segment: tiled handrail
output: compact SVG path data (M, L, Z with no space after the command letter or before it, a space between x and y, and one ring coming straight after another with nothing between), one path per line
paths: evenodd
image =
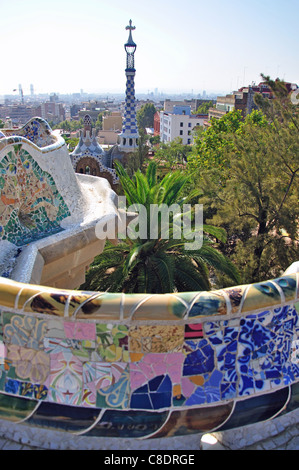
M205 292L191 292L172 294L134 294L83 292L75 290L67 290L20 283L4 278L0 278L0 306L19 310L29 313L39 313L79 319L89 319L111 321L133 320L154 321L171 321L184 320L188 321L198 318L223 315L231 317L281 306L299 300L299 273L292 273L270 281L233 287L215 291Z

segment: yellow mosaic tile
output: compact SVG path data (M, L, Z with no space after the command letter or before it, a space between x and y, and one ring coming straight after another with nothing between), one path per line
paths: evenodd
M4 278L0 277L0 292L1 306L2 306L10 308L14 308L15 306L15 301L20 289L19 285Z
M206 292L200 293L193 303L192 303L188 313L189 318L193 318L198 317L214 315L223 315L227 314L227 305L225 297L221 291L213 291L211 292Z
M18 290L16 297L16 307L21 310L27 305L28 305L28 301L32 298L37 295L48 295L48 296L55 292L56 290L50 287L32 285L28 284L16 283ZM29 307L29 311L31 311L30 309Z
M171 294L157 294L152 296L145 296L144 301L141 303L139 305L132 316L133 320L177 320L183 317L186 311L186 307L175 296Z
M78 310L76 314L76 319L87 319L114 320L120 320L120 314L122 298L122 294L112 294L106 293L104 294L100 294L83 304Z
M33 312L58 316L64 317L65 313L65 307L67 300L68 296L62 293L53 293L43 292L37 295L36 295L25 304L23 308L24 312Z
M276 279L274 280L275 284L277 284L282 291L286 301L288 302L296 299L296 274L292 274L285 276L280 277L282 278Z
M68 316L70 317L74 315L80 308L80 306L82 306L90 299L94 297L94 293L87 294L80 292L78 294L70 295L68 301Z
M205 383L204 377L200 375L195 375L197 376L189 376L188 379L193 383L196 385L201 386Z
M174 385L172 390L173 392L173 396L177 397L181 396L182 392L181 389L181 385L179 384L175 385Z
M263 309L280 304L282 299L279 291L275 285L270 281L262 283L250 285L247 292L241 311L244 313L253 310Z
M243 286L238 286L224 289L225 294L229 297L230 304L231 308L231 313L235 313L239 312L240 309L242 304L242 300L248 286L246 285L241 285Z
M143 359L144 353L141 353L131 352L129 353L130 361L131 362L138 362Z
M179 325L175 326L171 325L150 325L146 326L136 326L131 328L129 332L129 351L136 353L150 353L182 352L184 343L184 325Z
M138 294L124 294L122 297L122 314L124 319L130 319L138 307L139 304L148 296L144 294L140 294L136 293Z

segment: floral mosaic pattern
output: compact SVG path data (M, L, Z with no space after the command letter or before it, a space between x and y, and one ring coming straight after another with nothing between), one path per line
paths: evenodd
M81 405L82 389L82 380L83 364L78 357L74 355L67 349L63 351L59 352L54 352L49 355L50 361L49 388L49 401L51 402L75 405Z
M188 321L183 325L137 325L72 321L65 319L48 320L4 311L1 315L2 333L2 362L0 390L13 395L29 397L53 403L90 408L159 410L186 407L193 407L214 404L276 390L299 380L298 339L299 323L297 310L292 304L235 318L204 321L197 323Z
M128 369L126 363L116 363L112 364L93 362L88 362L84 364L83 379L84 388L83 401L83 405L88 406L119 408L128 408L129 390L130 392Z
M128 327L125 325L99 324L96 326L97 344L97 351L101 358L105 361L109 362L122 361L127 362L129 361L128 346Z
M0 240L7 240L18 246L22 246L35 240L44 237L62 230L60 226L62 220L70 214L68 209L57 189L54 181L50 175L43 171L27 151L22 148L22 144L17 144L3 157L0 164Z

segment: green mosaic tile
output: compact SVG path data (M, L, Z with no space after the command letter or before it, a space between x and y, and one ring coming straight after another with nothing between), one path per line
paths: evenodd
M16 422L24 419L28 417L33 411L38 404L38 400L31 400L24 398L16 396L8 395L0 393L0 418L5 419Z

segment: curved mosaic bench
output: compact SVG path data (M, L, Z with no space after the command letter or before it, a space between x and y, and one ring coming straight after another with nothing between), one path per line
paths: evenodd
M261 283L208 292L150 295L85 292L69 289L80 284L73 272L81 265L83 273L90 260L103 249L105 240L96 239L96 224L120 217L113 204L115 194L104 180L90 176L75 174L63 139L53 133L45 121L35 117L20 130L3 130L0 139L0 418L12 422L85 436L147 439L226 430L270 419L298 408L299 397L298 331L299 293L299 271L296 262L281 278ZM67 273L57 277L62 269Z
M0 136L0 276L16 279L25 282L68 287L77 286L84 282L86 266L90 264L96 254L102 252L105 241L96 237L95 230L97 225L108 219L116 220L115 194L110 187L107 180L91 176L75 174L64 139L57 133L52 131L46 121L40 118L32 118L22 129L2 129ZM13 272L18 263L18 274ZM43 265L43 272L37 267ZM34 252L39 252L39 260Z
M229 429L262 421L298 408L299 390L298 338L299 274L295 272L267 282L209 292L154 295L130 295L74 291L24 284L7 279L0 278L1 324L2 328L0 398L0 418L16 422L88 436L147 438L154 438Z

